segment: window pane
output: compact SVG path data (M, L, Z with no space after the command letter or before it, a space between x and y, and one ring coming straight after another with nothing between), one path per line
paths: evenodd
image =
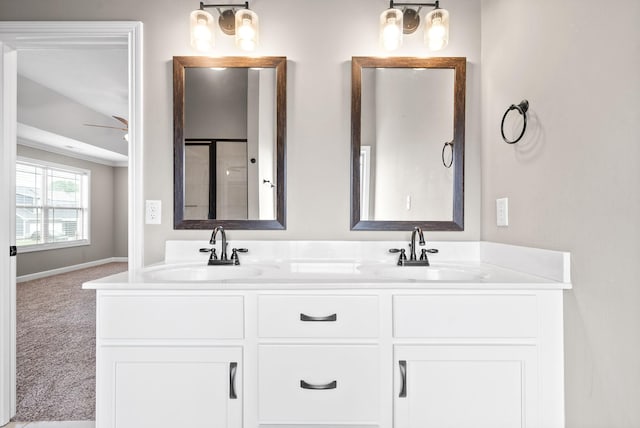
M74 207L80 207L82 202L81 193L80 178L81 178L79 174L57 170L49 170L48 179L49 186L48 190L49 206Z
M54 208L50 210L50 231L49 236L50 242L56 242L82 239L82 228L80 227L82 224L81 211L74 209L64 209Z
M88 239L88 184L89 178L88 174L80 171L69 171L43 164L38 165L36 160L16 163L16 243L20 246L32 246L42 244L52 244L84 240Z
M42 224L43 224L42 209L36 208L16 208L16 246L31 245L35 245L43 243Z
M42 168L26 164L17 164L16 169L16 205L19 206L26 205L33 206L42 204L42 194L43 172Z

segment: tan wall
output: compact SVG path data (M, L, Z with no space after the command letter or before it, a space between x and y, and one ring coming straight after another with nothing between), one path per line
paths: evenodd
M609 428L640 427L640 222L640 144L640 2L633 0L606 2L567 0L482 0L482 188L482 238L488 240L571 251L573 290L565 293L565 329L566 415L568 428ZM531 103L528 131L522 142L512 146L505 144L500 137L500 121L507 106L525 98ZM509 197L509 228L496 228L495 198Z

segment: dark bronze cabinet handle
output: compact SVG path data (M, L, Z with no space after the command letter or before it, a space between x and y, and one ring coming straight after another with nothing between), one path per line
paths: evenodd
M232 362L230 363L229 372L230 376L229 377L230 384L229 393L229 398L232 399L237 399L236 388L235 389L236 378L237 366L237 362Z
M310 322L330 322L337 321L337 314L333 314L326 316L320 316L318 317L314 316L310 316L303 313L300 313L300 319L301 321Z
M401 378L401 387L399 395L400 398L405 398L407 395L406 381L407 382L406 376L407 370L406 365L406 361L404 360L400 360L399 362L399 366Z
M302 389L315 390L325 390L336 389L337 387L337 381L333 381L329 383L325 384L310 384L303 380L300 380L300 386Z

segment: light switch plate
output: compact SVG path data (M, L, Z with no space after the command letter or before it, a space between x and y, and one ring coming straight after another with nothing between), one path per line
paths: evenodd
M496 199L496 220L497 226L505 227L508 226L508 198L503 198Z
M145 220L146 224L161 224L161 200L146 200L145 209Z

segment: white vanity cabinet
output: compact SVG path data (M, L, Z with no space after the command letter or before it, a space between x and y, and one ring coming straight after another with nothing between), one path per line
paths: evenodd
M498 345L423 345L419 346L398 346L395 350L396 370L400 379L395 392L395 428L459 427L487 428L539 427L537 415L537 351L536 346Z
M97 379L96 428L173 428L177 426L218 428L564 428L563 290L571 288L568 253L489 243L437 243L440 251L429 269L378 263L380 255L405 243L376 242L356 243L324 242L234 242L237 246L250 248L253 259L244 258L246 272L260 272L253 277L238 277L244 271L205 265L207 255L198 252L207 242L177 241L167 247L167 263L86 283L83 287L97 290ZM431 272L430 280L424 279L423 272ZM194 254L205 258L194 263Z
M105 346L100 349L98 376L99 399L96 417L100 427L130 428L151 427L155 428L200 427L242 428L242 349L238 347L138 346Z
M258 386L259 419L264 425L279 424L293 424L292 428L302 425L325 424L340 424L377 425L379 420L380 367L378 347L371 345L260 345L259 350Z
M243 428L243 382L244 297L221 295L209 292L191 292L185 293L154 291L144 292L98 291L97 319L97 391L96 426L114 428L174 428L178 426L200 427Z
M562 370L562 293L545 291L513 293L508 291L477 292L447 293L437 292L419 295L395 295L393 304L395 385L394 390L394 428L437 428L445 426L455 428L543 428L562 427L564 423L562 408L563 393Z
M563 423L562 290L454 289L354 288L319 290L300 283L300 290L265 289L207 290L98 290L97 385L97 428L172 427L179 426L235 428L299 428L303 427L380 428L562 428Z
M381 379L379 336L379 296L360 294L331 294L311 292L302 294L262 294L258 296L258 420L261 425L270 426L274 425L295 427L319 424L331 424L328 426L379 426Z

